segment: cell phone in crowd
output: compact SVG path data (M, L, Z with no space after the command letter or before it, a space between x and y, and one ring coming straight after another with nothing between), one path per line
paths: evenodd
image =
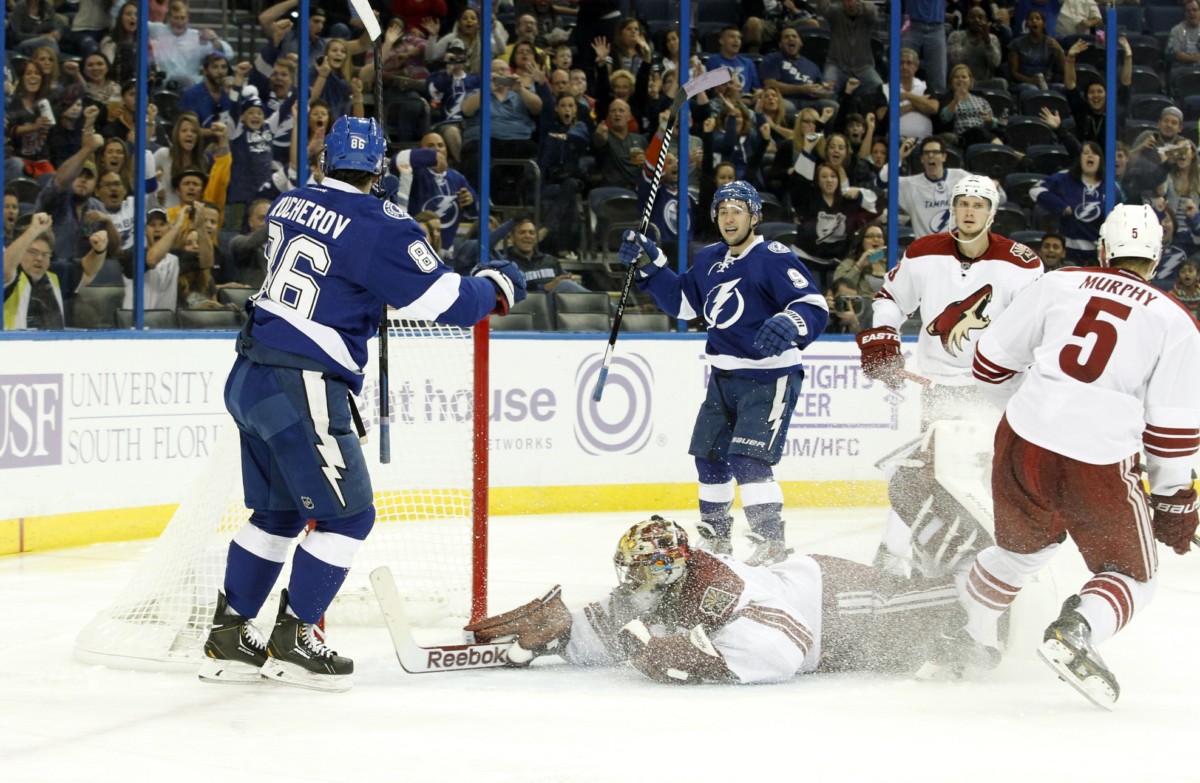
M52 123L55 122L55 116L53 112L48 99L44 98L36 102L36 107L40 116L49 119Z
M883 261L886 254L886 248L878 248L868 253L868 262L875 263Z

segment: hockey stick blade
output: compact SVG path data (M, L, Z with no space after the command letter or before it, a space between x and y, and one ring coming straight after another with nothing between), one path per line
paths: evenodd
M686 101L693 98L701 92L724 84L732 79L733 71L730 66L723 66L693 77L682 86ZM678 96L675 101L680 102Z
M378 20L370 4L369 0L350 0L351 5L361 21L371 41L375 41L379 39L382 33Z
M414 674L494 668L506 665L509 642L491 643L469 643L450 645L420 646L413 639L410 628L405 617L401 599L391 572L387 566L381 566L371 572L370 579L401 666L407 673Z

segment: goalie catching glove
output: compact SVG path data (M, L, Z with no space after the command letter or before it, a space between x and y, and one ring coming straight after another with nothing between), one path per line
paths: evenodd
M1171 547L1180 555L1188 552L1199 522L1197 493L1194 488L1189 487L1180 490L1173 495L1151 495L1150 504L1153 511L1153 531L1157 540Z
M484 643L501 642L512 640L507 656L510 666L525 667L538 657L551 654L562 654L567 646L572 625L572 617L561 598L561 586L555 586L544 596L503 614L483 619L465 626L464 630L474 635L475 642Z
M900 349L900 337L896 329L889 327L879 327L860 332L855 337L861 353L861 364L864 375L868 378L881 381L893 390L898 389L904 384L900 372L904 367L904 361Z
M734 677L721 653L713 646L702 626L697 625L686 635L652 636L646 625L639 619L630 622L622 628L617 641L629 653L628 660L636 669L651 679L666 684L690 684L732 682Z
M512 307L526 298L527 284L523 272L511 260L495 259L474 267L470 275L488 279L497 289L497 304L493 312L502 315L507 314Z

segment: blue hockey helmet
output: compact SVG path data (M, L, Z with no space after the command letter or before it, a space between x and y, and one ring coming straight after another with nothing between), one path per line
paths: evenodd
M745 201L752 218L757 216L761 221L762 211L762 203L761 198L757 190L747 182L739 180L718 187L714 195L711 207L711 219L715 222L719 204L725 200Z
M372 118L349 117L343 116L336 120L326 138L322 166L325 173L342 169L356 170L382 174L386 155L386 142L378 123Z

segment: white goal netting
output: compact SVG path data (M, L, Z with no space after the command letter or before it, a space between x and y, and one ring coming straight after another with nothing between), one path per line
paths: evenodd
M381 564L390 566L413 621L419 624L448 616L469 616L472 593L473 487L474 341L470 330L418 322L392 321L389 344L391 463L379 463L377 351L375 345L359 405L370 438L364 449L371 472L377 512L374 529L358 553L349 577L326 617L329 623L382 623L367 575ZM99 613L77 638L75 652L80 660L125 668L170 669L197 666L223 580L228 542L250 516L242 497L239 448L236 428L230 420L196 482L134 576L112 605ZM278 605L277 592L265 603L259 627L270 628ZM286 585L287 568L275 588Z

